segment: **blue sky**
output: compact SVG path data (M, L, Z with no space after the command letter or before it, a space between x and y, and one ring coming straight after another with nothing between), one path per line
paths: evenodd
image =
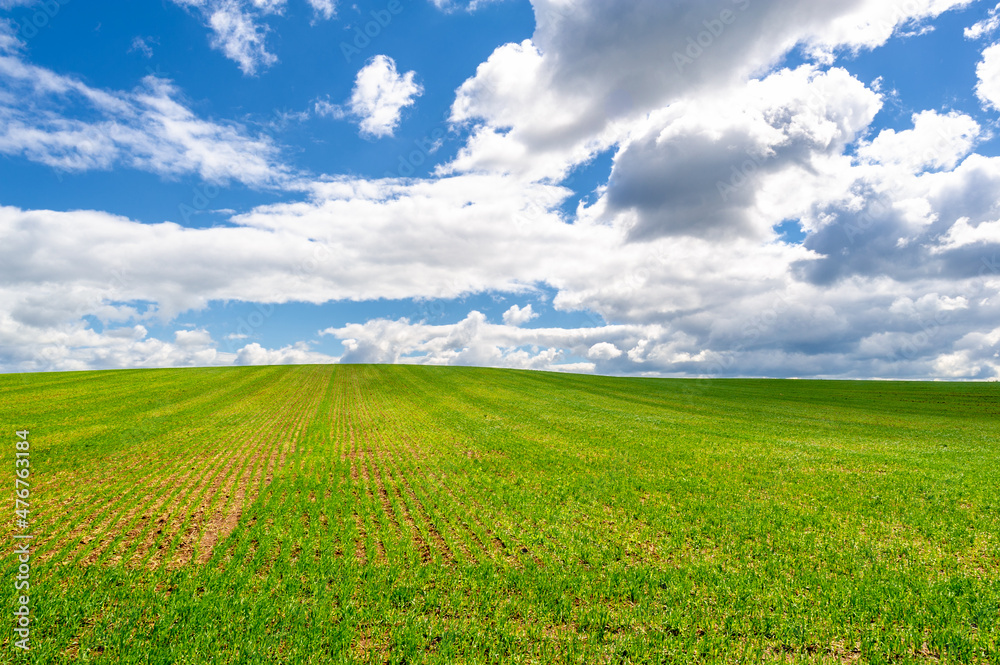
M808 2L804 0L534 0L403 0L347 3L330 0L165 0L160 3L0 0L0 371L311 362L407 362L481 365L646 376L762 376L989 379L1000 373L1000 163L997 124L1000 91L1000 23L994 3L963 0Z

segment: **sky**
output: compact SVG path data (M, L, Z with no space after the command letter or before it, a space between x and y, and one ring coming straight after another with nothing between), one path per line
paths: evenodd
M1000 5L972 0L372 0L104 0L0 0L0 372L340 362L487 366L631 376L990 380L1000 373Z

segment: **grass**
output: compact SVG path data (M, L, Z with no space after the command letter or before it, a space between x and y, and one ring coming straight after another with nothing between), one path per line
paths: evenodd
M33 558L31 576L31 655L14 652L12 622L0 634L0 662L215 663L530 663L1000 663L1000 385L988 384L618 379L464 368L314 366L97 372L0 376L0 419L12 461L16 429L31 430ZM0 605L11 609L15 602L12 519L3 521Z

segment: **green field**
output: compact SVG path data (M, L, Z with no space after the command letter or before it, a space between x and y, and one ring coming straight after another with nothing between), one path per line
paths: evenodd
M0 407L9 512L1 530L2 662L213 663L481 663L711 663L998 663L1000 653L1000 384L616 379L487 369L350 366L311 366L0 375ZM14 489L15 430L30 430L31 652L15 651Z

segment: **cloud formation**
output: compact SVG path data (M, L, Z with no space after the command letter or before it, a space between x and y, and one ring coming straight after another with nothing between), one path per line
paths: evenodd
M531 40L499 47L459 89L452 111L452 122L472 126L474 137L449 168L456 171L496 171L562 179L571 167L621 140L627 124L676 101L729 87L764 72L797 45L827 62L838 52L876 48L899 30L967 4L970 0L911 0L905 3L886 3L881 0L852 0L830 4L793 0L635 0L623 6L596 0L533 0L537 27Z
M317 17L328 20L333 18L336 14L336 4L335 0L307 0L313 9Z
M441 11L450 12L461 10L473 12L485 6L501 1L502 0L431 0L432 4Z
M1000 159L974 152L989 136L988 125L964 113L927 109L913 113L908 126L873 131L885 94L836 63L840 54L875 48L897 35L925 30L927 20L966 2L959 0L808 2L804 0L635 0L614 4L592 0L534 0L537 27L531 39L499 47L455 93L450 122L469 137L453 160L428 179L295 176L268 139L250 135L242 126L197 118L171 83L152 77L132 92L105 91L21 61L14 43L0 59L0 152L71 171L127 165L167 176L194 172L206 180L301 191L302 199L258 206L211 230L142 222L95 211L57 212L0 207L0 235L12 258L0 280L0 367L11 370L176 364L327 362L307 341L270 349L237 333L225 351L204 329L178 330L164 341L151 339L147 327L220 302L278 303L434 299L447 302L454 324L434 325L415 317L330 326L322 334L344 345L342 361L485 365L637 375L786 376L983 379L1000 373ZM377 55L360 71L345 107L319 102L315 111L353 118L366 137L392 136L422 90L413 72L400 73L391 57ZM266 66L262 17L282 11L284 2L184 1L209 17L222 7L250 27L218 46L250 73ZM613 155L611 175L586 203L572 207L565 177L602 151ZM496 322L460 303L462 295L512 293L523 299ZM1000 108L1000 56L985 48L976 94L990 108ZM592 322L581 328L531 328L544 293L555 294L545 308L583 314ZM812 63L777 70L774 64L797 47ZM67 117L57 107L67 98L90 109L87 119ZM790 240L779 228L801 229L804 241ZM969 38L991 32L992 14Z
M868 126L881 106L879 97L844 70L837 68L822 72L805 65L795 70L782 70L763 79L727 89L724 94L681 101L650 118L644 127L637 126L619 149L604 199L608 214L627 216L632 239L685 235L709 238L738 233L762 238L776 222L799 215L794 206L766 200L765 185L795 173L815 172L825 160L840 155Z
M267 50L266 39L269 28L262 20L264 16L283 12L286 0L189 0L172 0L175 4L196 9L212 33L211 47L221 51L229 60L235 61L245 75L252 76L277 62L277 57Z
M400 74L393 59L384 55L378 55L369 60L357 75L352 95L345 108L326 101L317 101L315 111L320 115L329 115L336 118L352 118L357 121L362 136L379 138L392 136L400 121L403 109L414 105L416 98L423 94L423 87L415 81L416 73L412 71Z
M737 375L988 378L1000 369L993 332L1000 317L1000 208L1000 159L968 154L977 126L961 115L916 114L911 129L876 135L856 157L820 152L811 161L812 172L775 173L749 183L759 218L752 234L654 236L635 243L628 215L607 217L598 203L567 225L555 209L566 190L549 185L528 186L514 176L457 176L430 181L340 180L312 183L309 202L263 206L233 219L229 228L187 229L172 224L146 225L100 213L49 213L0 208L0 232L15 259L1 289L6 340L38 338L41 330L79 336L84 315L107 321L106 334L123 334L150 319L170 321L182 312L229 300L266 303L423 298L451 299L482 292L533 294L542 285L554 290L556 310L593 312L594 325L581 329L523 328L534 308L523 304L507 310L502 326L471 312L451 327L401 321L373 321L326 331L345 344L344 360L479 364L650 375ZM784 243L766 226L792 210L808 233L803 245ZM896 145L899 135L918 146L951 145L934 159L901 159ZM63 368L80 354L64 342L65 351L44 361ZM242 360L310 356L278 355L254 347ZM826 135L834 141L843 125L834 121ZM2 364L13 368L23 361L12 352ZM83 258L76 249L83 242L92 248ZM829 86L824 94L836 95L844 86Z
M173 82L154 76L146 76L139 87L129 92L94 89L81 81L25 62L17 56L0 56L0 154L22 157L64 171L108 170L120 165L169 177L192 173L211 183L239 182L254 187L288 186L294 174L281 163L278 148L269 137L251 137L243 126L199 118L184 102ZM76 117L67 116L63 109L68 105L86 109Z
M5 54L12 54L23 48L23 42L17 37L17 26L11 21L0 18L0 55Z
M534 312L531 303L523 307L514 305L505 312L502 317L504 324L515 327L518 327L527 323L539 315Z
M1000 25L1000 3L994 9L990 10L987 17L964 30L964 36L968 39L980 39L995 32Z
M978 80L976 88L976 94L985 107L1000 111L1000 44L995 44L983 50L982 59L976 69Z

